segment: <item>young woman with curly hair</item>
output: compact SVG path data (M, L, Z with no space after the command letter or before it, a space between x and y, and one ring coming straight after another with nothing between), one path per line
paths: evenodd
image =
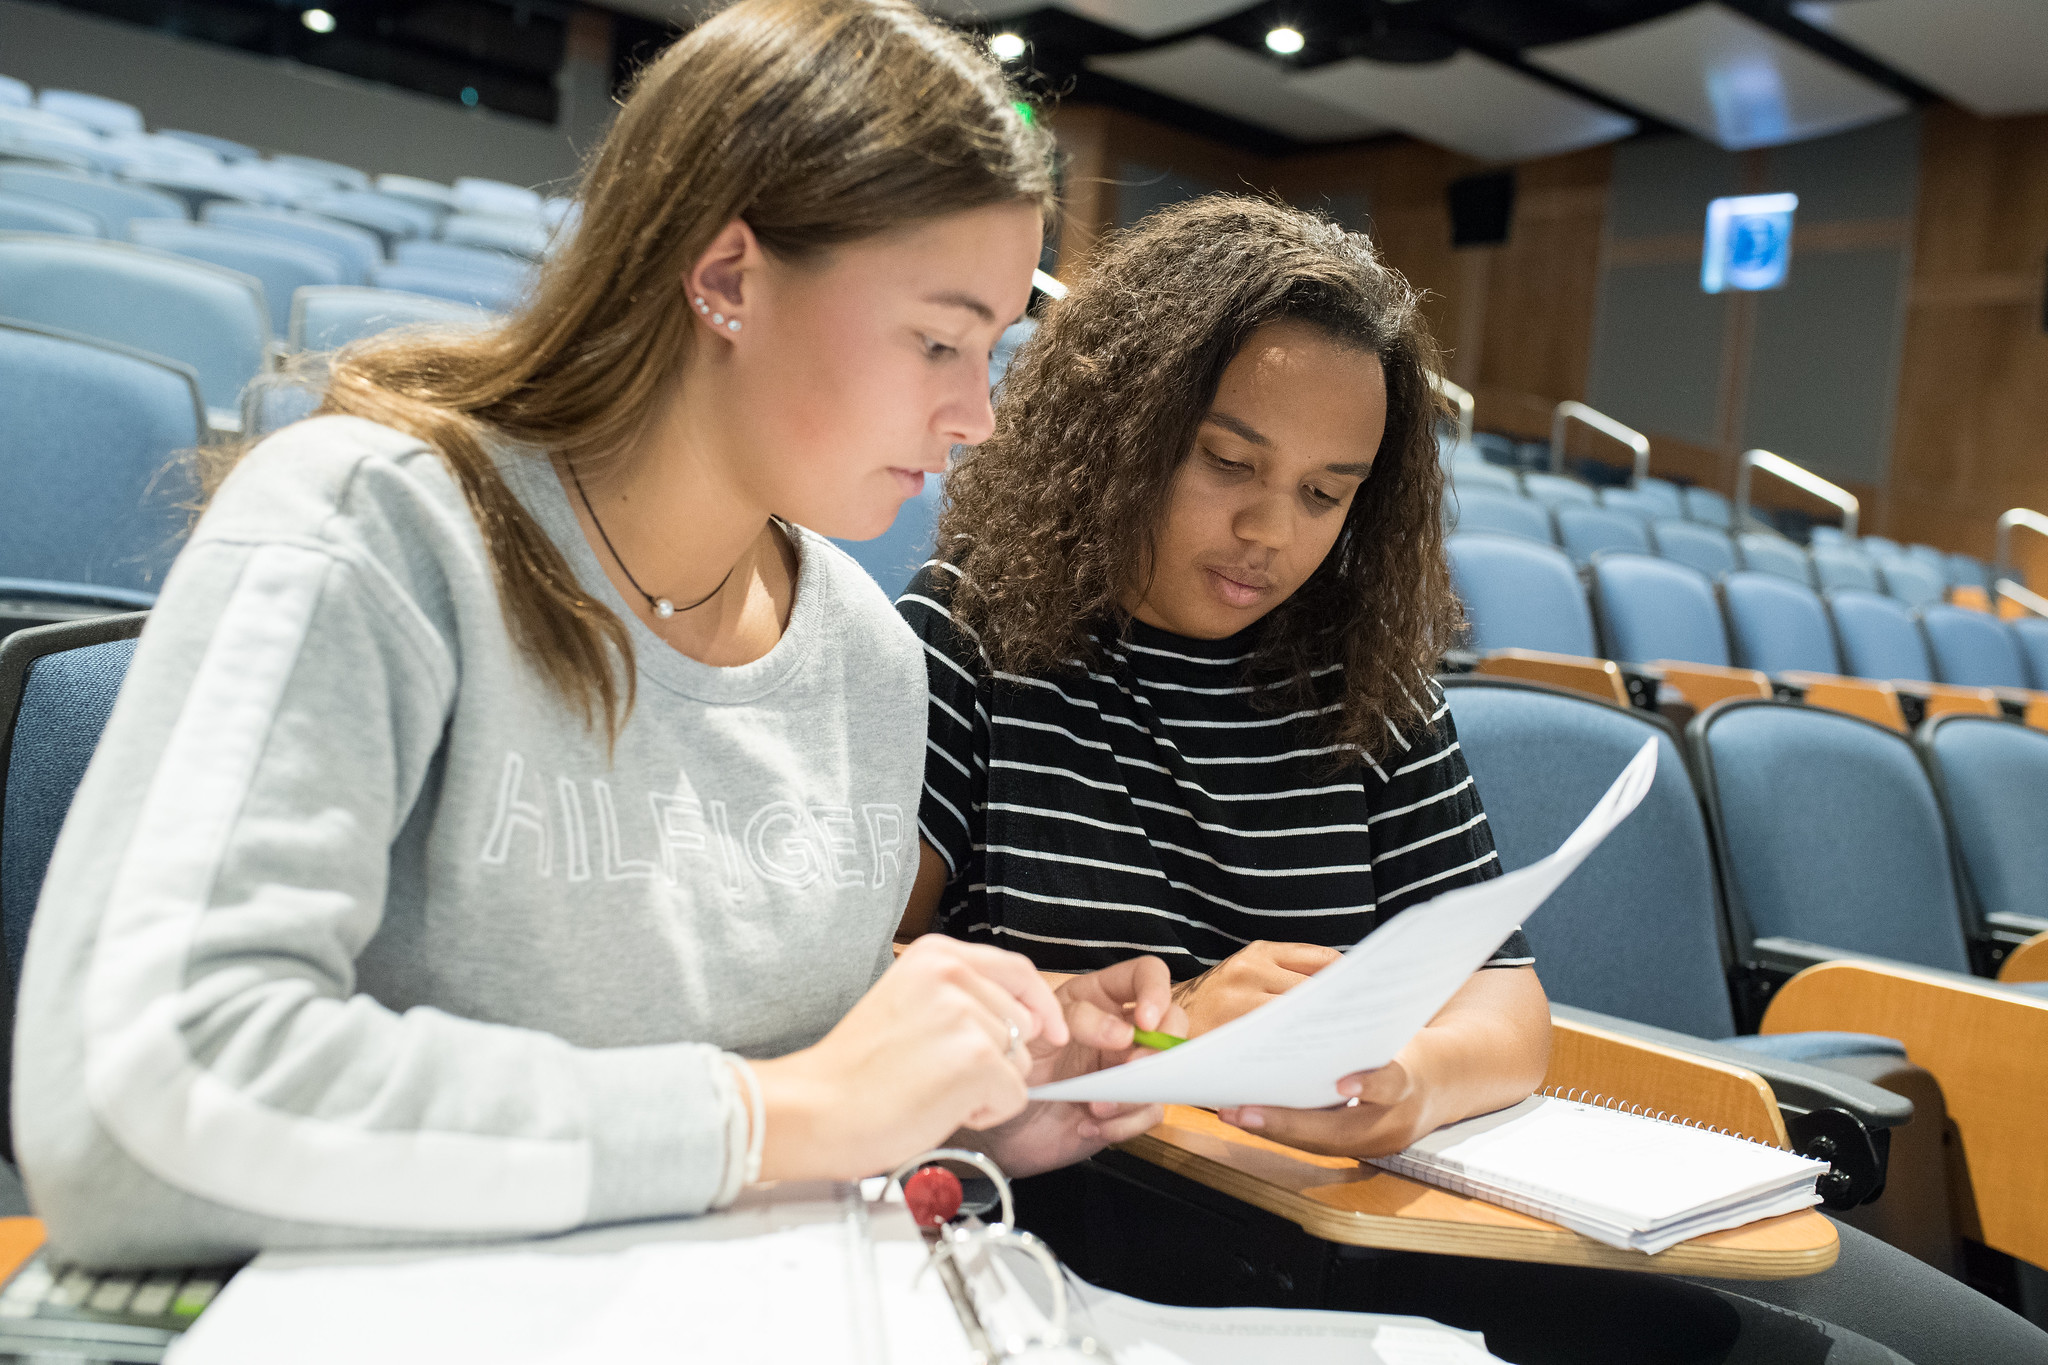
M1118 239L1019 353L1005 379L992 438L955 463L935 555L897 605L924 642L930 706L919 867L904 936L930 929L1026 953L1053 979L1152 954L1168 963L1195 1033L1232 1019L1296 985L1395 913L1455 886L1498 875L1498 860L1433 669L1460 624L1441 545L1435 353L1412 290L1363 237L1267 201L1217 196L1161 211ZM1375 1263L1354 1308L1423 1315L1482 1331L1512 1361L1900 1361L1868 1336L1908 1349L1916 1361L2039 1358L2048 1338L2009 1312L1853 1228L1841 1227L1842 1261L1830 1274L1736 1293L1659 1276L1437 1256L1393 1255ZM1244 1107L1222 1117L1296 1147L1359 1157L1393 1151L1440 1125L1517 1102L1540 1084L1549 1051L1549 1009L1523 937L1517 932L1389 1066L1344 1082L1355 1103L1323 1112ZM1117 1243L1126 1260L1178 1263L1186 1225L1165 1202L1116 1207ZM1089 1182L1048 1175L1026 1194L1025 1214L1055 1232Z
M1124 237L1050 317L1009 370L993 436L950 475L938 553L898 605L926 644L932 702L920 866L909 925L1017 949L1051 972L1087 972L1146 951L1168 962L1195 1032L1216 1026L1296 984L1403 908L1501 870L1432 669L1460 621L1441 547L1433 348L1412 291L1365 240L1309 215L1253 199L1215 197L1161 212ZM1387 1069L1346 1083L1360 1103L1324 1114L1248 1108L1229 1117L1299 1146L1351 1155L1390 1153L1439 1125L1520 1100L1542 1080L1550 1038L1545 998L1518 933Z

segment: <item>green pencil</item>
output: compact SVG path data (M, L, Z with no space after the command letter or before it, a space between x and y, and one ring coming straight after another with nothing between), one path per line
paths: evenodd
M1187 1039L1160 1032L1134 1028L1134 1040L1138 1045L1161 1051L1183 1044Z

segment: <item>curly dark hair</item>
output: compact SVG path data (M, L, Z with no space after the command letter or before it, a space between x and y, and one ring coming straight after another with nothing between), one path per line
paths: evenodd
M1310 705L1312 669L1341 661L1346 684L1330 742L1374 759L1423 722L1417 706L1430 673L1463 624L1446 566L1440 517L1443 482L1434 427L1446 410L1431 383L1440 361L1413 289L1368 240L1315 214L1253 197L1214 195L1161 210L1115 238L1070 295L1054 305L1006 374L992 438L962 458L949 476L937 540L941 555L962 571L951 601L955 618L975 633L996 670L1039 676L1102 658L1096 638L1119 638L1129 627L1124 601L1143 588L1175 473L1190 453L1226 367L1256 328L1281 321L1304 323L1380 359L1387 389L1387 423L1377 457L1327 558L1302 586L1266 618L1247 671L1259 703L1279 709Z

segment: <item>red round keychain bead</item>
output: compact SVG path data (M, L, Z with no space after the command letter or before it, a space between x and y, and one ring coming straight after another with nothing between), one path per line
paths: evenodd
M929 1165L919 1169L903 1183L905 1203L916 1224L921 1227L936 1227L951 1220L959 1211L963 1200L963 1190L960 1180L952 1171L938 1165Z

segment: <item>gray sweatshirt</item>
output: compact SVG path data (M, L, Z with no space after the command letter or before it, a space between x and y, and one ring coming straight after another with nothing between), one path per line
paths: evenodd
M550 467L533 453L505 452L499 465L591 594L629 622L638 664L638 702L613 754L523 659L508 632L475 519L444 465L417 440L356 418L322 418L287 429L252 453L228 480L173 569L57 847L31 935L18 1015L14 1108L17 1147L32 1199L61 1254L109 1267L225 1261L268 1247L500 1237L706 1209L734 1173L745 1105L728 1056L776 1057L819 1039L882 972L914 872L926 707L920 646L854 561L816 535L797 533L801 568L787 633L763 659L737 668L706 667L675 652L634 620L602 572Z

